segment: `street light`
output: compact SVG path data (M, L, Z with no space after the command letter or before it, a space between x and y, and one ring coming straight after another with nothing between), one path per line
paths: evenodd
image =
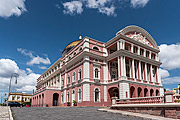
M11 75L9 87L9 93L10 95L11 86L11 82L13 77L15 77L16 78L15 83L16 85L17 83L17 77L19 77L19 74L15 73L12 73Z

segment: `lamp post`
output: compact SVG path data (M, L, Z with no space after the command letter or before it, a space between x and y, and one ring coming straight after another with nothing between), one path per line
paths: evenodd
M12 73L11 75L9 87L9 95L11 91L10 92L11 88L11 82L13 77L15 77L16 78L15 83L16 85L17 83L17 77L19 77L19 74L15 73Z

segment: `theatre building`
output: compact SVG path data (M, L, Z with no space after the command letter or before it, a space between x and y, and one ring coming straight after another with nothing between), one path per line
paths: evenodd
M159 61L159 57L158 53L160 52L156 42L150 34L145 30L137 26L128 26L116 33L115 37L105 43L88 37L81 38L80 36L79 40L74 41L67 45L62 53L62 57L60 58L41 75L37 80L36 92L32 95L32 106L36 107L37 106L50 106L74 106L73 101L78 103L74 105L81 106L110 106L112 103L112 98L116 96L119 101L124 101L136 98L153 98L156 96L161 96L164 94L163 87L161 82L160 73L159 69L161 64Z

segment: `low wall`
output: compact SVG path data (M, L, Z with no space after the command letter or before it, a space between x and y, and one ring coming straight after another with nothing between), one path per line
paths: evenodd
M132 112L139 113L148 114L152 115L165 117L177 119L180 119L180 103L168 103L164 104L136 104L126 105L128 104L124 105L114 105L110 108L113 109L119 110Z

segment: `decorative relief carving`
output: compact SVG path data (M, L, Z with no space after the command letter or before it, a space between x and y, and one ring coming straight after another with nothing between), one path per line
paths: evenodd
M138 33L134 32L136 33L132 33L125 35L128 37L136 41L138 41L142 43L151 47L153 47L151 43L145 38L147 37L145 37L140 33Z

